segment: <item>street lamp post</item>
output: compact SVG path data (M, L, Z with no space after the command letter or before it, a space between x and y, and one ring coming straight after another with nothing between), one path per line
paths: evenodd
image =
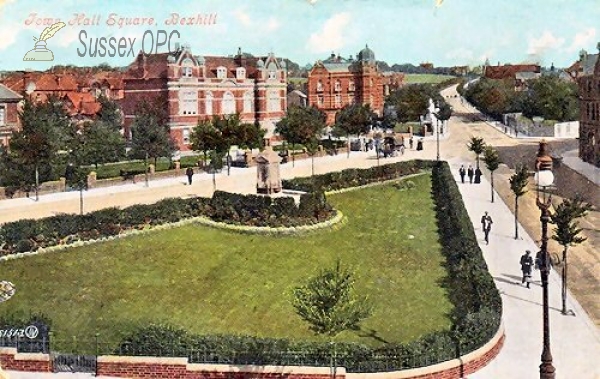
M440 159L440 154L439 131L439 120L438 116L439 108L435 108L435 112L434 115L436 119L436 149L437 147L436 160L439 161Z
M551 196L546 193L546 188L552 184L554 179L552 171L552 160L547 151L547 144L545 140L542 140L539 145L539 149L536 159L536 168L535 181L537 185L537 190L536 203L541 212L540 218L542 229L540 258L539 265L541 277L543 294L543 349L541 357L540 372L540 379L555 379L555 369L552 362L553 360L550 347L550 334L549 315L548 292L548 278L550 267L550 260L548 252L548 224L550 217ZM542 194L540 198L540 186L542 189Z

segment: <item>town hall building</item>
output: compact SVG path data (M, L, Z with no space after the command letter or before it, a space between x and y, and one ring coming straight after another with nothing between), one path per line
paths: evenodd
M193 55L189 46L183 46L173 53L152 54L147 56L140 52L134 62L129 66L124 78L124 97L122 107L125 117L125 135L131 137L131 126L135 119L136 106L142 100L157 101L168 108L168 124L173 138L181 151L190 150L190 136L193 129L201 120L209 120L215 115L228 115L239 114L242 122L253 123L258 122L267 132L267 136L273 133L277 121L284 117L287 107L286 95L287 71L285 62L271 53L264 57L253 57L242 53L240 48L235 56L226 57Z

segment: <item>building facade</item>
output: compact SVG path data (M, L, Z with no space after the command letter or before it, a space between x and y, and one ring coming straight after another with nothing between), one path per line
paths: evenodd
M393 75L386 75L378 70L374 52L366 46L358 53L356 61L351 55L348 59L333 54L326 60L316 62L308 74L307 93L309 106L314 106L324 111L327 116L327 123L331 126L335 121L335 114L343 107L350 104L357 104L369 105L378 115L382 117L385 96L389 94L390 90L402 84L401 74Z
M541 77L541 66L537 64L524 64L512 65L510 64L500 65L499 62L497 66L486 65L484 69L484 77L489 79L504 80L512 80L514 84L515 90L520 91L526 89L527 81Z
M595 166L600 167L600 61L597 54L591 56L584 52L580 56L580 65L581 69L577 78L579 88L580 104L579 145L579 156L582 160Z
M286 93L286 66L284 60L278 60L272 53L265 57L251 57L238 50L238 54L232 57L204 56L193 55L189 46L185 46L172 53L155 54L146 56L140 53L125 73L122 107L125 117L125 136L131 137L131 126L135 119L136 105L143 100L154 101L165 105L168 111L167 122L173 138L181 151L190 150L190 134L199 121L211 119L215 115L226 115L239 114L241 122L258 123L267 130L267 135L272 134L276 123L284 116L287 108Z
M19 124L19 119L18 115L19 107L19 103L22 99L22 96L4 85L0 84L0 145L7 146L13 131L17 131Z

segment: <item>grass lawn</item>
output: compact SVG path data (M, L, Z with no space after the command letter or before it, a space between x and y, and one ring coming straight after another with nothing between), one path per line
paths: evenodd
M112 178L120 176L120 170L130 171L133 170L144 171L144 162L139 160L134 161L110 163L103 165L99 165L97 169L93 166L91 166L91 170L95 171L98 179ZM202 155L197 156L183 156L180 160L182 167L197 166L198 160L202 159ZM156 168L155 166L156 171L164 171L169 169L170 163L167 158L158 158ZM154 164L154 160L148 160L148 164Z
M223 333L310 339L315 338L291 307L291 290L324 267L333 265L337 257L356 270L358 291L369 296L374 305L374 314L363 323L363 331L343 333L338 339L378 345L382 341L395 342L408 341L432 331L449 328L450 322L446 316L452 307L439 283L445 275L430 191L430 176L426 174L413 178L416 189L401 191L388 184L330 196L330 201L348 217L348 223L337 231L321 231L298 237L248 236L194 225L49 254L4 262L0 265L0 278L13 282L17 288L17 294L0 308L3 313L13 310L41 311L51 317L56 338L91 338L97 330L103 341L116 341L136 324L162 321L200 333Z
M435 84L443 82L446 80L454 78L454 76L449 75L427 74L405 74L404 82L407 84Z

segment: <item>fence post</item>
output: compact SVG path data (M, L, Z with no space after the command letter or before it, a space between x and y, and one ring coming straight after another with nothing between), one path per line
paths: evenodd
M98 376L98 366L97 361L99 353L98 341L99 333L96 332L95 335L95 349L96 355L95 353L96 358L94 364L94 372L95 376Z

